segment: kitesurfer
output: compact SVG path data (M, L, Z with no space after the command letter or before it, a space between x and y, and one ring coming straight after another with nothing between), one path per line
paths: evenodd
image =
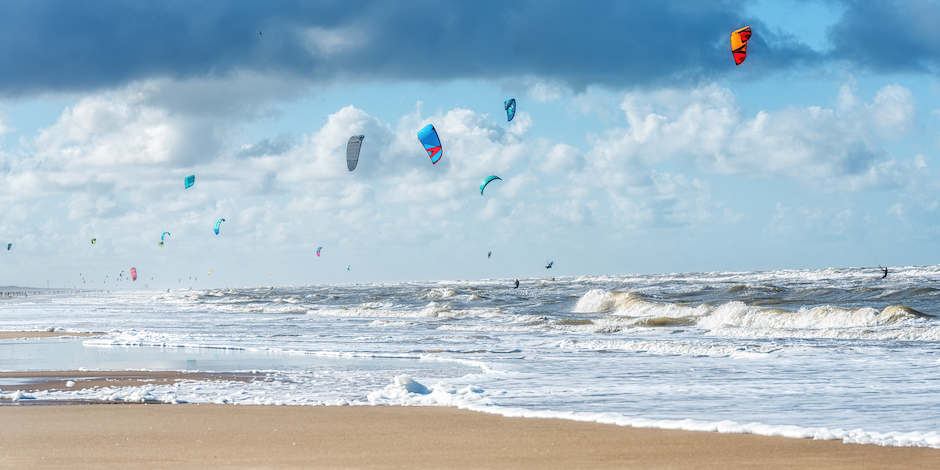
M520 283L518 279L515 279L514 285L516 286L513 288L518 288Z
M547 269L551 269L553 264L553 260L552 262L550 262L544 267Z
M886 278L888 274L888 267L884 267L882 268L884 272L883 278Z

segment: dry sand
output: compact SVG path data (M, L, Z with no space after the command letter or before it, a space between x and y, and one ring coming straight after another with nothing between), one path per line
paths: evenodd
M444 407L331 407L203 405L135 405L0 406L0 468L427 468L560 469L585 468L690 469L935 469L940 467L940 451L934 449L881 447L872 445L848 445L835 441L634 428L551 419L509 418Z

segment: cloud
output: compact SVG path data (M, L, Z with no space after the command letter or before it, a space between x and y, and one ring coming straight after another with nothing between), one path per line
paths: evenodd
M469 3L429 0L406 2L363 1L352 8L342 3L322 2L289 4L236 1L199 3L165 2L150 4L128 1L103 4L86 0L53 5L38 1L0 4L0 17L17 19L0 31L2 43L17 46L0 49L0 60L10 72L0 77L0 94L11 95L102 90L144 80L170 79L180 83L193 79L224 78L243 73L300 80L308 84L342 81L412 81L433 82L463 79L499 80L505 78L528 83L531 96L540 101L554 101L564 90L582 90L591 83L617 87L658 87L671 84L707 82L730 72L727 36L745 22L760 30L760 20L744 17L739 2L723 1L622 2L613 0L594 2L589 9L571 2L526 0L519 2L485 0ZM818 55L793 37L766 31L752 39L765 53L768 70L811 62Z
M841 2L845 8L840 20L829 28L827 36L833 47L828 54L830 59L840 61L855 69L889 74L906 73L924 73L935 74L940 72L940 31L935 27L940 19L940 4L924 0L896 0L877 2L846 0Z
M882 144L882 140L903 137L916 127L916 108L913 93L899 85L888 85L879 90L870 103L862 103L847 85L840 89L839 110L818 107L788 108L772 112L761 111L753 118L746 117L730 90L712 85L686 91L668 89L647 93L626 93L621 106L629 127L608 129L604 137L595 139L588 158L595 173L598 167L609 168L601 180L613 184L643 185L644 169L662 162L692 161L708 172L758 178L777 177L792 178L808 185L815 185L821 180L836 178L845 183L844 177L870 176L868 185L901 184L902 178L883 169L891 166L892 157Z

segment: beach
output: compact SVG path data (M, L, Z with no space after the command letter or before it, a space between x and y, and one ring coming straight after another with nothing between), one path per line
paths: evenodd
M545 469L549 468L736 469L770 468L779 469L934 469L940 461L940 451L934 449L885 447L806 439L635 428L555 419L510 418L444 407L359 406L353 407L278 407L272 406L127 404L123 405L0 406L3 438L0 442L0 468L271 468L417 468L440 469L485 468Z
M490 280L347 285L39 295L4 301L0 337L0 468L128 468L514 468L934 468L940 460L940 435L937 421L940 323L932 285L940 267L897 268L890 283L852 272L792 271L559 278L515 290Z

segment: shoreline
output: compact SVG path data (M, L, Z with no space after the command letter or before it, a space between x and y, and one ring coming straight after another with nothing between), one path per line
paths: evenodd
M446 407L312 407L116 404L72 406L0 406L0 416L6 431L0 443L0 466L12 468L126 468L146 463L156 468L312 468L507 468L530 469L559 468L730 469L747 468L912 469L936 467L940 454L936 449L889 447L752 435L637 428L555 419L511 418Z
M107 333L76 333L66 332L44 331L0 331L0 340L11 339L45 338L58 337L64 337L68 336L75 337L90 337L107 335Z

